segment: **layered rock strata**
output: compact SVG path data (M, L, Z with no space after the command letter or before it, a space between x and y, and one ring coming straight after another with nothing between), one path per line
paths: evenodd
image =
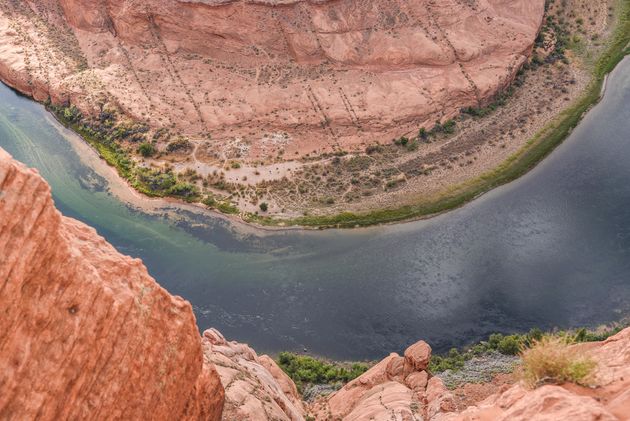
M95 114L105 101L112 100L133 116L154 126L177 130L203 146L205 152L197 156L208 160L237 148L241 159L271 158L282 152L288 159L315 152L360 149L373 142L388 142L393 138L453 117L462 107L482 105L510 83L531 52L544 12L544 0L424 0L402 1L378 0L322 0L212 1L152 0L140 2L125 0L51 0L18 2L2 0L0 10L0 77L23 92L43 101L50 95L55 102L68 100Z

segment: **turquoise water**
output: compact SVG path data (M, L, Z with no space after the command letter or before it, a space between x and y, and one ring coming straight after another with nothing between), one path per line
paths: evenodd
M99 166L96 171L80 159L67 131L54 122L43 107L0 85L0 145L17 159L37 168L51 185L56 205L62 212L92 226L121 252L142 259L155 279L169 291L192 301L200 328L217 327L229 338L249 343L261 351L303 350L336 358L378 358L424 337L439 350L476 340L492 332L597 324L619 319L630 310L630 105L630 60L625 60L610 77L606 96L560 148L524 178L496 190L462 208L429 220L360 230L315 232L297 231L269 232L245 229L211 213L164 204L158 213L140 210L111 194L112 183Z

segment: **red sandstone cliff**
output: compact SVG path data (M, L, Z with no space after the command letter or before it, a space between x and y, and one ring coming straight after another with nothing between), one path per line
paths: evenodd
M64 217L55 209L48 185L37 173L12 160L8 154L0 148L0 347L0 420L124 419L128 420L151 419L173 420L180 419L219 420L221 415L224 391L213 364L204 364L200 338L190 304L179 297L172 297L151 278L140 260L122 256L91 228L75 220Z
M204 146L208 160L236 142L244 159L270 158L283 149L286 157L340 149L360 149L372 142L388 142L393 138L456 115L461 108L485 102L511 81L530 53L544 13L544 0L418 0L406 1L372 0L152 0L140 2L125 0L45 0L16 2L3 1L0 10L0 78L43 101L49 94L58 101L69 98L87 111L111 99L130 114L157 127L171 127L192 137L193 141L206 142L210 132L213 140Z

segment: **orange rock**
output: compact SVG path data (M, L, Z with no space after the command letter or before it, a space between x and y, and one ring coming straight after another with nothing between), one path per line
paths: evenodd
M409 375L405 378L405 383L410 389L415 390L420 390L424 391L427 387L429 375L425 370L420 372L414 372Z
M220 419L225 394L212 364L204 364L200 338L190 304L181 298L172 296L151 278L140 260L121 255L91 228L75 220L64 217L55 209L48 185L37 173L16 162L0 148L0 309L0 418L19 420L104 419Z
M404 374L406 376L415 371L422 371L427 369L431 356L431 348L425 341L419 341L405 350L404 355Z
M211 329L204 332L202 342L206 361L215 365L225 389L225 407L223 413L223 419L233 421L265 421L269 420L288 421L304 421L304 407L295 385L292 381L276 364L271 358L265 355L259 357L254 350L245 344L234 342L228 342L216 329Z

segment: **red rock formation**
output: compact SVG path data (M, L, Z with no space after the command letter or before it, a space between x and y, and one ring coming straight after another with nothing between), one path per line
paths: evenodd
M317 419L327 419L328 413L335 420L339 419L348 420L389 419L393 416L397 419L414 419L421 416L425 411L427 399L430 399L438 410L451 408L447 405L449 401L445 388L439 379L430 377L426 371L431 355L431 348L422 340L406 349L403 358L394 352L358 378L349 383L325 400L318 402L313 409Z
M247 145L245 158L271 157L281 148L290 157L315 151L361 148L367 142L389 142L392 138L456 115L461 107L482 104L508 84L529 55L543 18L544 0L423 0L401 1L379 0L150 0L141 2L126 0L39 0L0 11L0 77L22 90L41 99L49 91L57 100L68 97L86 109L94 108L97 98L110 97L135 117L149 120L156 127L172 126L201 141L211 131L215 149L222 149L228 141L242 141ZM49 32L62 32L67 23L78 41L59 44Z
M265 421L269 420L286 421L304 421L304 407L295 385L291 379L283 372L271 358L265 355L259 356L247 345L234 342L228 342L217 330L211 329L204 332L203 337L203 347L206 361L215 365L225 388L226 395L223 419L231 421Z
M0 148L0 342L0 420L121 419L190 419L219 420L225 394L213 365L203 363L200 338L190 304L179 297L172 297L151 278L140 260L122 256L91 228L75 220L64 217L55 209L48 185L37 173L12 160L8 154Z
M458 414L441 412L434 417L435 421L528 421L532 420L621 421L630 420L630 328L628 328L603 342L574 345L576 352L584 352L597 362L597 372L593 387L583 387L571 384L555 385L548 385L529 391L521 384L517 384L505 391L491 396L482 402Z

